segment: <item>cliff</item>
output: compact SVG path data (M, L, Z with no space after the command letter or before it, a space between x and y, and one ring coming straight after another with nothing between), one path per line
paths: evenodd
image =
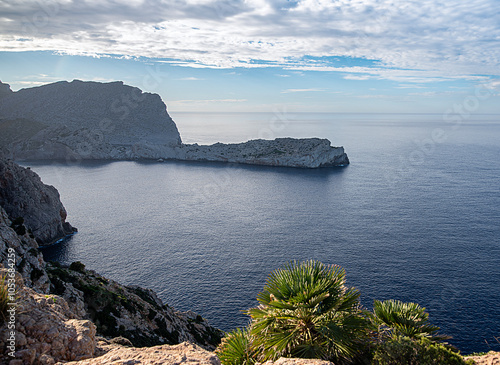
M66 220L67 214L65 209L60 200L59 193L54 187L43 184L39 176L29 169L20 166L10 161L0 159L0 205L5 211L13 222L19 224L24 224L29 232L38 243L42 245L49 244L65 236L74 232L75 230Z
M0 103L0 129L3 133L0 142L7 157L15 159L70 159L74 160L87 159L120 159L169 157L173 147L181 144L180 136L176 126L168 114L165 105L157 94L143 93L140 89L125 85L121 82L101 83L75 80L71 82L63 81L38 87L23 89L16 92L7 92L8 84L1 84Z
M63 159L73 161L88 159L120 160L127 159L170 159L200 161L215 161L278 166L310 168L346 165L349 161L342 147L331 147L328 140L315 138L301 139L283 138L272 140L256 140L238 144L226 144L218 143L211 146L186 145L182 143L177 127L167 112L165 104L157 94L145 93L137 88L125 85L121 82L101 83L75 80L71 82L64 81L12 92L8 84L0 84L0 148L7 157L18 160L40 160Z

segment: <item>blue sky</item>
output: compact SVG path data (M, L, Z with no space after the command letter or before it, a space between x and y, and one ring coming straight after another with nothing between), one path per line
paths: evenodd
M9 0L0 2L0 78L15 90L62 80L123 81L146 91L160 94L170 111L270 111L278 107L293 111L348 112L398 112L443 113L450 108L469 102L476 113L500 113L500 7L497 0L446 1L348 0L184 0ZM481 94L480 103L470 102Z

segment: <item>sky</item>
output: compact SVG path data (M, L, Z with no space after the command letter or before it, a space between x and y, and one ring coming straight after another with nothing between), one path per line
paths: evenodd
M467 112L482 113L500 113L500 2L494 0L186 0L0 0L0 80L11 85L13 90L73 79L105 82L119 80L148 92L159 93L170 111L245 111L268 112L278 107L300 112L427 113Z

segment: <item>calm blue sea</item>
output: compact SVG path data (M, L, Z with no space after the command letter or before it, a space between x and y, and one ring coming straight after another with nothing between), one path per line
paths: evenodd
M125 284L138 284L155 290L164 301L180 310L193 310L207 318L211 324L225 330L246 325L248 319L241 311L256 305L256 297L270 272L291 260L317 259L327 264L338 264L346 269L348 284L359 289L363 305L370 308L374 299L394 299L417 302L427 308L432 322L454 338L450 341L464 352L500 350L500 297L500 115L477 115L461 120L448 121L440 115L415 114L300 114L277 110L273 113L224 114L172 113L185 143L241 142L251 138L300 137L322 137L330 139L335 146L343 145L352 163L348 167L314 170L233 165L217 163L143 162L25 164L40 174L44 182L56 186L69 213L68 219L80 232L67 241L44 251L46 258L67 263L78 260L102 274Z

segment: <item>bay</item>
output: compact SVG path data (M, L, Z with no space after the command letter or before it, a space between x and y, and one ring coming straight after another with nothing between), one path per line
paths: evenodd
M252 138L301 137L329 138L334 146L343 145L351 161L348 167L312 170L214 163L120 161L116 162L46 163L24 163L38 173L44 182L56 186L68 213L68 220L80 231L70 239L44 250L45 259L64 262L83 261L87 267L124 284L135 284L154 289L165 302L180 310L192 310L201 314L214 326L227 330L246 325L248 318L242 311L256 305L256 296L271 271L292 260L318 259L327 264L337 264L345 268L349 285L359 289L363 305L370 309L374 299L394 299L417 302L428 309L431 322L453 337L450 341L464 352L500 350L496 337L500 336L500 158L500 115L475 115L463 120L449 122L439 114L362 114L292 113L279 109L272 113L171 113L185 143L241 142Z

